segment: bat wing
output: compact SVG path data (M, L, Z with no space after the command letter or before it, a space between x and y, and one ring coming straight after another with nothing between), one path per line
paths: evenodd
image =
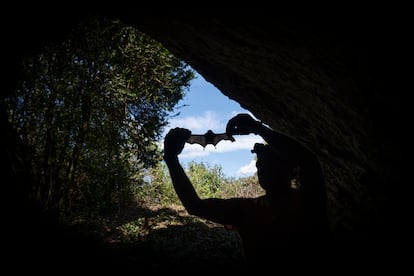
M195 135L191 135L186 142L190 144L199 144L204 147L207 145L207 140L205 136L206 135L202 135L194 134Z
M234 139L232 136L225 134L227 133L222 133L220 134L215 134L213 138L212 144L215 146L222 140L231 140L233 143Z

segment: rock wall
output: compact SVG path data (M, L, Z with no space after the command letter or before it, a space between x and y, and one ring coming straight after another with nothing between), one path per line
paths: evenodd
M399 89L398 79L403 75L396 57L403 54L398 34L382 17L363 14L350 15L330 14L319 17L312 15L288 16L266 12L257 13L253 10L231 15L224 13L213 16L133 16L124 18L161 42L174 53L186 61L224 94L238 102L265 123L301 141L311 148L320 158L327 181L331 227L338 236L364 238L391 233L397 222L393 200L396 185L401 181L402 169L397 164L403 164L404 146L400 137L394 137L400 128L404 128L407 117L403 110L403 90Z

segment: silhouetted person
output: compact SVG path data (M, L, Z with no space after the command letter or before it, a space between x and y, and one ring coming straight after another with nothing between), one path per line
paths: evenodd
M233 198L223 199L213 198L201 199L197 194L185 172L179 162L178 157L191 133L188 129L179 128L171 129L165 138L164 147L164 159L169 169L170 174L176 193L187 211L191 214L226 226L230 225L239 232L243 244L244 254L249 264L264 264L268 266L285 264L285 262L295 262L313 258L308 254L314 254L322 249L323 242L327 234L326 194L323 174L318 160L312 152L296 141L267 127L247 114L239 114L229 120L226 129L227 134L231 135L258 134L265 140L266 144L256 143L252 151L257 154L257 174L260 185L265 191L265 195L255 198Z

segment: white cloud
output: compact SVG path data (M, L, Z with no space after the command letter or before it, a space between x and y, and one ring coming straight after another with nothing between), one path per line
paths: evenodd
M185 146L181 154L180 153L180 158L187 159L193 159L197 157L201 157L206 156L211 152L211 149L208 147L207 146L204 150L203 147L201 145L193 144L185 144Z
M260 136L251 134L249 135L234 135L235 141L233 142L225 140L220 142L216 145L216 151L221 152L226 152L240 150L244 150L246 149L251 150L253 147L255 143L263 143L263 139Z
M177 127L186 128L192 131L192 133L199 134L204 133L210 129L214 131L217 130L225 130L225 124L217 112L211 111L206 111L200 116L192 116L181 118L180 119L176 118L171 119L167 128L165 129L167 133L169 129Z
M241 167L237 172L237 174L244 176L247 175L249 176L254 174L257 170L256 165L256 160L251 160L249 164Z

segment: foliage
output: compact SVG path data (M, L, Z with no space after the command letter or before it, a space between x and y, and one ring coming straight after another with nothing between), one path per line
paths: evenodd
M135 29L117 21L111 21L101 18L96 18L88 22L84 22L65 40L53 45L47 45L40 54L25 61L25 76L15 94L4 101L11 123L17 130L20 136L30 149L32 173L35 180L31 194L34 199L42 204L44 208L57 208L61 210L92 208L98 210L111 208L125 200L142 181L142 170L158 163L160 159L160 153L156 143L161 134L169 113L183 96L190 80L194 77L193 72L187 65L172 55L159 43Z
M194 186L195 189L199 195L203 198L213 197L217 197L222 189L222 186L224 182L224 176L222 172L222 168L217 165L212 166L207 163L202 163L190 162L187 169L187 173Z
M248 177L236 178L238 179L231 178L227 178L222 186L221 195L220 197L224 198L231 197L256 197L260 196L264 194L264 190L259 186L257 176L256 174Z
M159 164L146 172L148 181L141 186L140 191L138 196L142 199L147 203L154 204L159 204L165 206L173 204L180 204L178 197L175 192L173 186L168 170L164 162L159 162Z
M198 163L193 161L188 164L185 171L198 194L202 198L216 197L217 198L244 197L256 197L261 195L265 192L258 184L257 179L257 175L241 178L229 178L224 176L221 166L217 165L213 166L205 162ZM159 165L149 170L147 174L149 182L145 183L140 190L139 198L145 198L145 202L152 204L160 204L164 206L169 206L172 204L180 205L181 203L176 194L171 181L168 170L164 162L160 162Z

